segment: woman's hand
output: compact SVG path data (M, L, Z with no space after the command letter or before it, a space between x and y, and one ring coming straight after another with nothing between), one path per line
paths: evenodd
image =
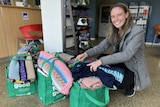
M80 61L81 62L87 57L88 57L87 53L81 53L83 54L79 54L76 58L76 60Z
M97 68L102 64L101 60L97 60L91 63L87 64L87 66L90 66L90 71L95 71L93 72L97 71Z

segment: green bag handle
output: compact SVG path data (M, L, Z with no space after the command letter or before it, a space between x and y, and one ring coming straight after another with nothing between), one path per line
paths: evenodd
M59 54L62 52L56 52L55 55L56 59L57 58L61 61L66 65L66 62L61 58Z
M59 57L59 53L57 52L56 51L55 57L53 57L49 58L42 63L42 66L50 60L53 59L53 62L50 67L49 71L49 75L50 75L52 70L54 66L54 62L55 60L59 60L63 62L65 64L63 60ZM54 58L55 58L55 59L54 60Z
M33 45L27 45L32 47L31 48L34 50L32 51L38 52L39 51L37 47L38 46Z
M8 67L12 59L13 60L23 60L34 61L29 59L24 58L22 59L21 57L21 59L17 57L24 56L31 56L31 54L27 53L23 53L25 54L17 54L11 57L10 58L7 64L6 65L6 69ZM16 58L12 58L15 56L16 56Z
M88 94L86 90L85 93L85 94L88 99L93 103L101 107L102 106L106 106L108 104L109 100L109 98L107 98L107 95L109 95L108 92L109 94L108 90L109 91L107 87L105 87L105 102L98 101L98 100Z
M31 56L31 54L26 53L24 54L17 54L13 56L16 56L16 58L13 58L13 57L9 60L30 60L25 58L24 59L20 58L17 57L24 56ZM30 61L32 61L31 59Z
M57 58L56 57L52 57L50 58L49 58L42 63L42 68L43 66L43 65L49 61L49 60L53 59L53 63L51 65L49 71L49 75L48 76L52 75L51 74L51 72L54 66L54 60L58 60L53 58Z
M103 102L99 101L87 93L89 92L85 91L87 90L89 89L83 89L84 93L85 92L86 98L96 105L100 107L104 107L108 104L110 99L109 100L108 94L109 96L109 89L107 87L103 87L105 88L105 101ZM73 82L73 86L74 84L76 88L81 88L78 82Z

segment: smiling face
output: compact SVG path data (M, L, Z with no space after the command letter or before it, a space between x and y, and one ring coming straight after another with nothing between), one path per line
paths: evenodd
M113 8L112 9L110 14L111 18L111 21L114 26L120 30L124 24L126 20L128 17L128 12L124 13L126 12L121 8L119 7L115 7Z

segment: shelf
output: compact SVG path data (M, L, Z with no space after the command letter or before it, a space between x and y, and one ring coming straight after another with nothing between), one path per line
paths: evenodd
M76 31L88 30L92 27L88 26L77 26L76 29Z
M86 10L90 9L86 6L80 5L76 6L78 7L71 6L71 0L64 0L65 6L67 8L64 8L64 16L65 18L63 19L65 24L64 25L64 51L67 53L75 54L79 54L79 52L83 52L78 50L81 50L79 46L80 42L86 40L84 41L89 41L90 37L89 39L90 34L89 36L89 30L91 27L89 25L88 15L88 11ZM72 40L71 39L75 41L70 41L71 45L73 42L74 46L70 45L69 48L65 46L66 44L66 39ZM87 35L87 38L85 38L86 36L84 35Z
M66 53L68 53L73 55L78 54L78 48L77 39L78 41L76 34L77 33L75 29L75 19L76 17L73 11L71 4L71 0L65 0L63 1L65 9L64 7L63 11L64 13L63 22L64 26L62 27L64 28L63 31L63 36L64 34L63 38L63 42L64 40L63 45L64 46L63 51ZM67 47L66 43L68 40L69 44ZM72 48L67 48L70 47Z
M78 5L77 7L72 7L72 9L77 10L84 10L85 11L89 9L87 6Z

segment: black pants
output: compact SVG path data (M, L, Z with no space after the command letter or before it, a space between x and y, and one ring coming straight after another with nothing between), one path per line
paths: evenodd
M124 79L123 80L120 86L118 87L121 89L127 89L135 87L134 86L134 73L126 67L124 63L120 63L120 64L109 65L115 67L119 67L125 69ZM103 56L109 55L107 54L102 54L98 56L98 59Z
M115 67L119 67L125 69L124 79L123 80L120 86L118 87L121 89L127 89L135 87L134 86L134 73L127 68L124 63L120 63L120 64L109 65Z

